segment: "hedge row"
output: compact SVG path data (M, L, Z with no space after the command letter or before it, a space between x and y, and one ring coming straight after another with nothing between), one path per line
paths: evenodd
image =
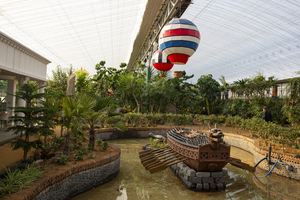
M267 122L261 118L256 117L248 118L250 119L245 119L239 116L211 115L208 116L204 115L195 115L196 119L205 126L208 123L213 124L217 123L221 123L227 126L232 126L235 130L237 134L240 134L240 129L245 129L249 130L252 136L258 136L258 137L266 140L269 139L274 143L279 143L283 146L288 143L290 145L295 148L300 148L299 142L300 132L299 130L292 127L284 127L278 124L271 122Z

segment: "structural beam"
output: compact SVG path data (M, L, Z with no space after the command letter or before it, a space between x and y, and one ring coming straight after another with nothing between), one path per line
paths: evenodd
M158 50L158 37L162 28L163 28L165 24L175 17L180 17L191 3L191 0L164 0L161 5L154 20L153 21L151 26L144 28L148 28L148 32L142 43L134 43L133 49L128 65L127 69L130 71L138 66L135 61L140 60L145 63L146 63L153 51ZM143 24L147 18L145 15L141 27ZM139 40L138 36L136 40ZM136 49L140 49L137 52Z

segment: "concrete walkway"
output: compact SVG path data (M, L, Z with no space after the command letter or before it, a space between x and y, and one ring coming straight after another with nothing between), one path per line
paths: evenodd
M17 137L19 136L13 135L12 136L12 131L6 132L5 133L5 128L2 128L1 126L0 131L0 145L1 145L12 140Z

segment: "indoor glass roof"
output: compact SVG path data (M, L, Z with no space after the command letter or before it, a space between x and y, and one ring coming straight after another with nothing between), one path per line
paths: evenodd
M220 76L224 75L227 82L232 82L247 77L249 78L261 71L266 78L273 76L280 79L296 76L296 71L300 71L300 0L199 0L195 0L187 9L182 17L190 20L197 25L201 35L201 40L198 48L194 55L190 58L187 64L183 66L175 65L172 70L186 70L188 74L195 74L195 82L201 75L212 74L215 79L219 80Z
M69 67L71 63L74 68L86 68L91 75L95 73L94 66L102 60L106 61L106 67L117 67L123 62L128 62L134 40L139 29L145 9L147 0L43 0L0 0L0 30L4 33L43 56L52 62L48 67L48 75L52 75L51 71L58 65L65 67Z
M225 76L227 82L232 82L238 79L252 76L261 71L266 77L273 76L277 78L286 78L296 76L295 72L300 70L300 0L194 0L184 13L182 17L190 20L197 25L201 35L201 40L197 51L189 60L186 65L174 65L173 70L186 70L188 74L195 74L194 83L201 75L212 74L217 81L221 74ZM65 67L72 65L76 68L85 67L91 74L95 73L94 65L103 59L108 67L118 67L121 62L128 63L135 38L138 33L147 0L87 0L81 1L73 0L0 0L0 30L11 37L53 62L48 67L48 76L57 65Z

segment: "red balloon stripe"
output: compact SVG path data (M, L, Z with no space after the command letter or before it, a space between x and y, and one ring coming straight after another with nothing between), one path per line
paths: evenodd
M181 35L185 35L194 36L200 39L200 35L199 31L192 30L188 29L175 29L173 30L165 30L162 35L161 37L176 36Z

